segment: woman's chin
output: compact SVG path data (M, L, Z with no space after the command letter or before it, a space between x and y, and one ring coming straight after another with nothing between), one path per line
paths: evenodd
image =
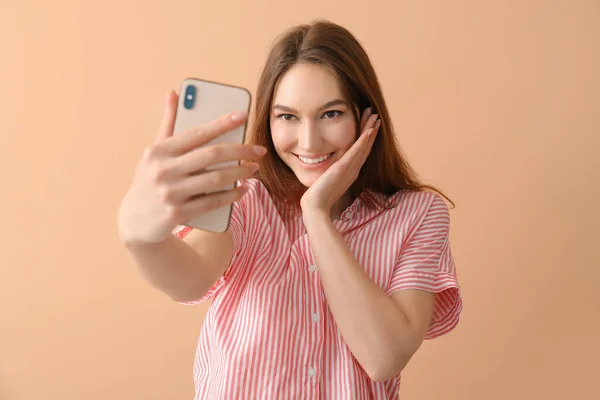
M315 174L308 174L303 173L299 174L295 174L298 180L301 184L307 188L308 188L313 185L320 176L322 174L318 174L316 177Z

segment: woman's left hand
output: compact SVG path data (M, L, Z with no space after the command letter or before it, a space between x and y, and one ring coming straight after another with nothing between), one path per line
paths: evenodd
M358 177L360 170L365 162L370 152L381 124L377 114L371 114L371 108L367 108L362 115L360 124L361 132L360 136L348 151L337 161L330 166L308 189L304 194L300 203L303 211L316 211L323 212L329 215L335 203L343 196Z

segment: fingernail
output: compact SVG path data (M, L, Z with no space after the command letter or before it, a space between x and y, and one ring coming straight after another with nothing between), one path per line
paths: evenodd
M251 164L251 169L253 173L257 171L258 171L259 167L260 166L256 163L252 163L254 164Z
M235 122L241 121L247 118L248 114L246 111L240 111L242 112L237 112L231 115L231 120Z
M369 133L369 137L370 136L379 131L381 120L377 120L377 122L375 124L374 128L371 128Z
M261 156L265 154L266 154L267 150L265 147L259 146L253 146L253 151L256 155Z

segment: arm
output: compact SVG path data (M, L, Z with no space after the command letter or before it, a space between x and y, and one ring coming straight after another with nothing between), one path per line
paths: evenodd
M142 244L124 243L125 246L141 274L149 283L174 299L181 301L193 301L202 297L226 270L232 257L233 247L231 232L214 233L197 230L193 230L182 240L173 234L160 243Z
M373 282L357 261L332 223L328 214L321 212L314 212L303 215L312 250L318 266L322 285L331 311L341 333L354 356L372 380L379 381L388 380L399 374L422 343L432 317L435 293L417 290L403 290L388 296Z

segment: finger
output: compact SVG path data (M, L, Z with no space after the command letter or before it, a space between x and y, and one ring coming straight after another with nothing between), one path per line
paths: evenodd
M378 114L372 114L374 115L370 115L366 122L363 132L365 132L374 127L375 124L378 119Z
M367 131L360 135L358 139L342 157L338 162L344 166L341 168L351 168L359 158L365 147L368 143L369 137L368 133L368 129Z
M221 168L214 170L191 176L182 180L173 188L173 192L171 200L175 202L182 202L195 196L228 190L231 190L237 181L252 177L258 169L258 163L249 163L244 165Z
M173 168L174 174L183 175L191 174L204 169L211 165L225 162L243 160L253 160L262 157L267 151L266 147L244 144L223 143L203 148L199 148L193 151L186 153L176 160L176 164Z
M369 155L370 154L374 143L378 132L379 132L381 125L381 120L378 119L374 127L369 130L365 136L368 136L367 144L365 145L362 158L361 165L362 166L366 161Z
M366 124L368 120L372 113L372 107L367 107L363 112L360 123L360 132L364 132Z
M373 140L371 141L374 141L374 136L379 132L381 125L381 120L379 119L378 118L371 130L370 128L368 135L373 137Z
M360 119L360 132L364 131L364 129L366 122L367 119L370 114L371 107L367 107L363 112Z
M186 153L201 146L222 135L244 124L247 119L247 112L239 112L226 115L214 121L207 123L183 133L175 135L168 143L165 143L164 150L166 153L177 155Z
M378 119L376 114L369 118L366 131L364 131L353 145L344 156L348 155L348 158L353 161L358 159L361 167L366 159L366 155L370 152L374 140L372 140L373 134L380 125L380 121L378 120L373 124L370 122L374 119ZM370 127L370 125L374 125L374 126Z
M188 220L200 214L231 204L236 201L240 200L243 195L248 189L245 187L241 186L230 190L210 194L189 200L181 207L182 220Z
M374 115L370 115L366 120L365 118L365 123L363 128L360 132L360 134L358 138L357 137L357 141L359 140L361 136L366 135L368 134L369 130L373 128L375 123L378 119L378 115L376 114L372 114Z
M361 134L357 140L336 164L339 164L339 169L344 171L347 174L351 174L360 170L364 164L371 150L374 140L373 132L376 132L380 125L380 121L375 122L374 127L369 127L373 118L377 119L377 115L372 115L369 119L367 126L368 129Z
M178 95L173 90L169 90L166 97L165 102L165 107L160 127L156 138L156 142L161 141L171 136L172 136L176 113L178 99Z

